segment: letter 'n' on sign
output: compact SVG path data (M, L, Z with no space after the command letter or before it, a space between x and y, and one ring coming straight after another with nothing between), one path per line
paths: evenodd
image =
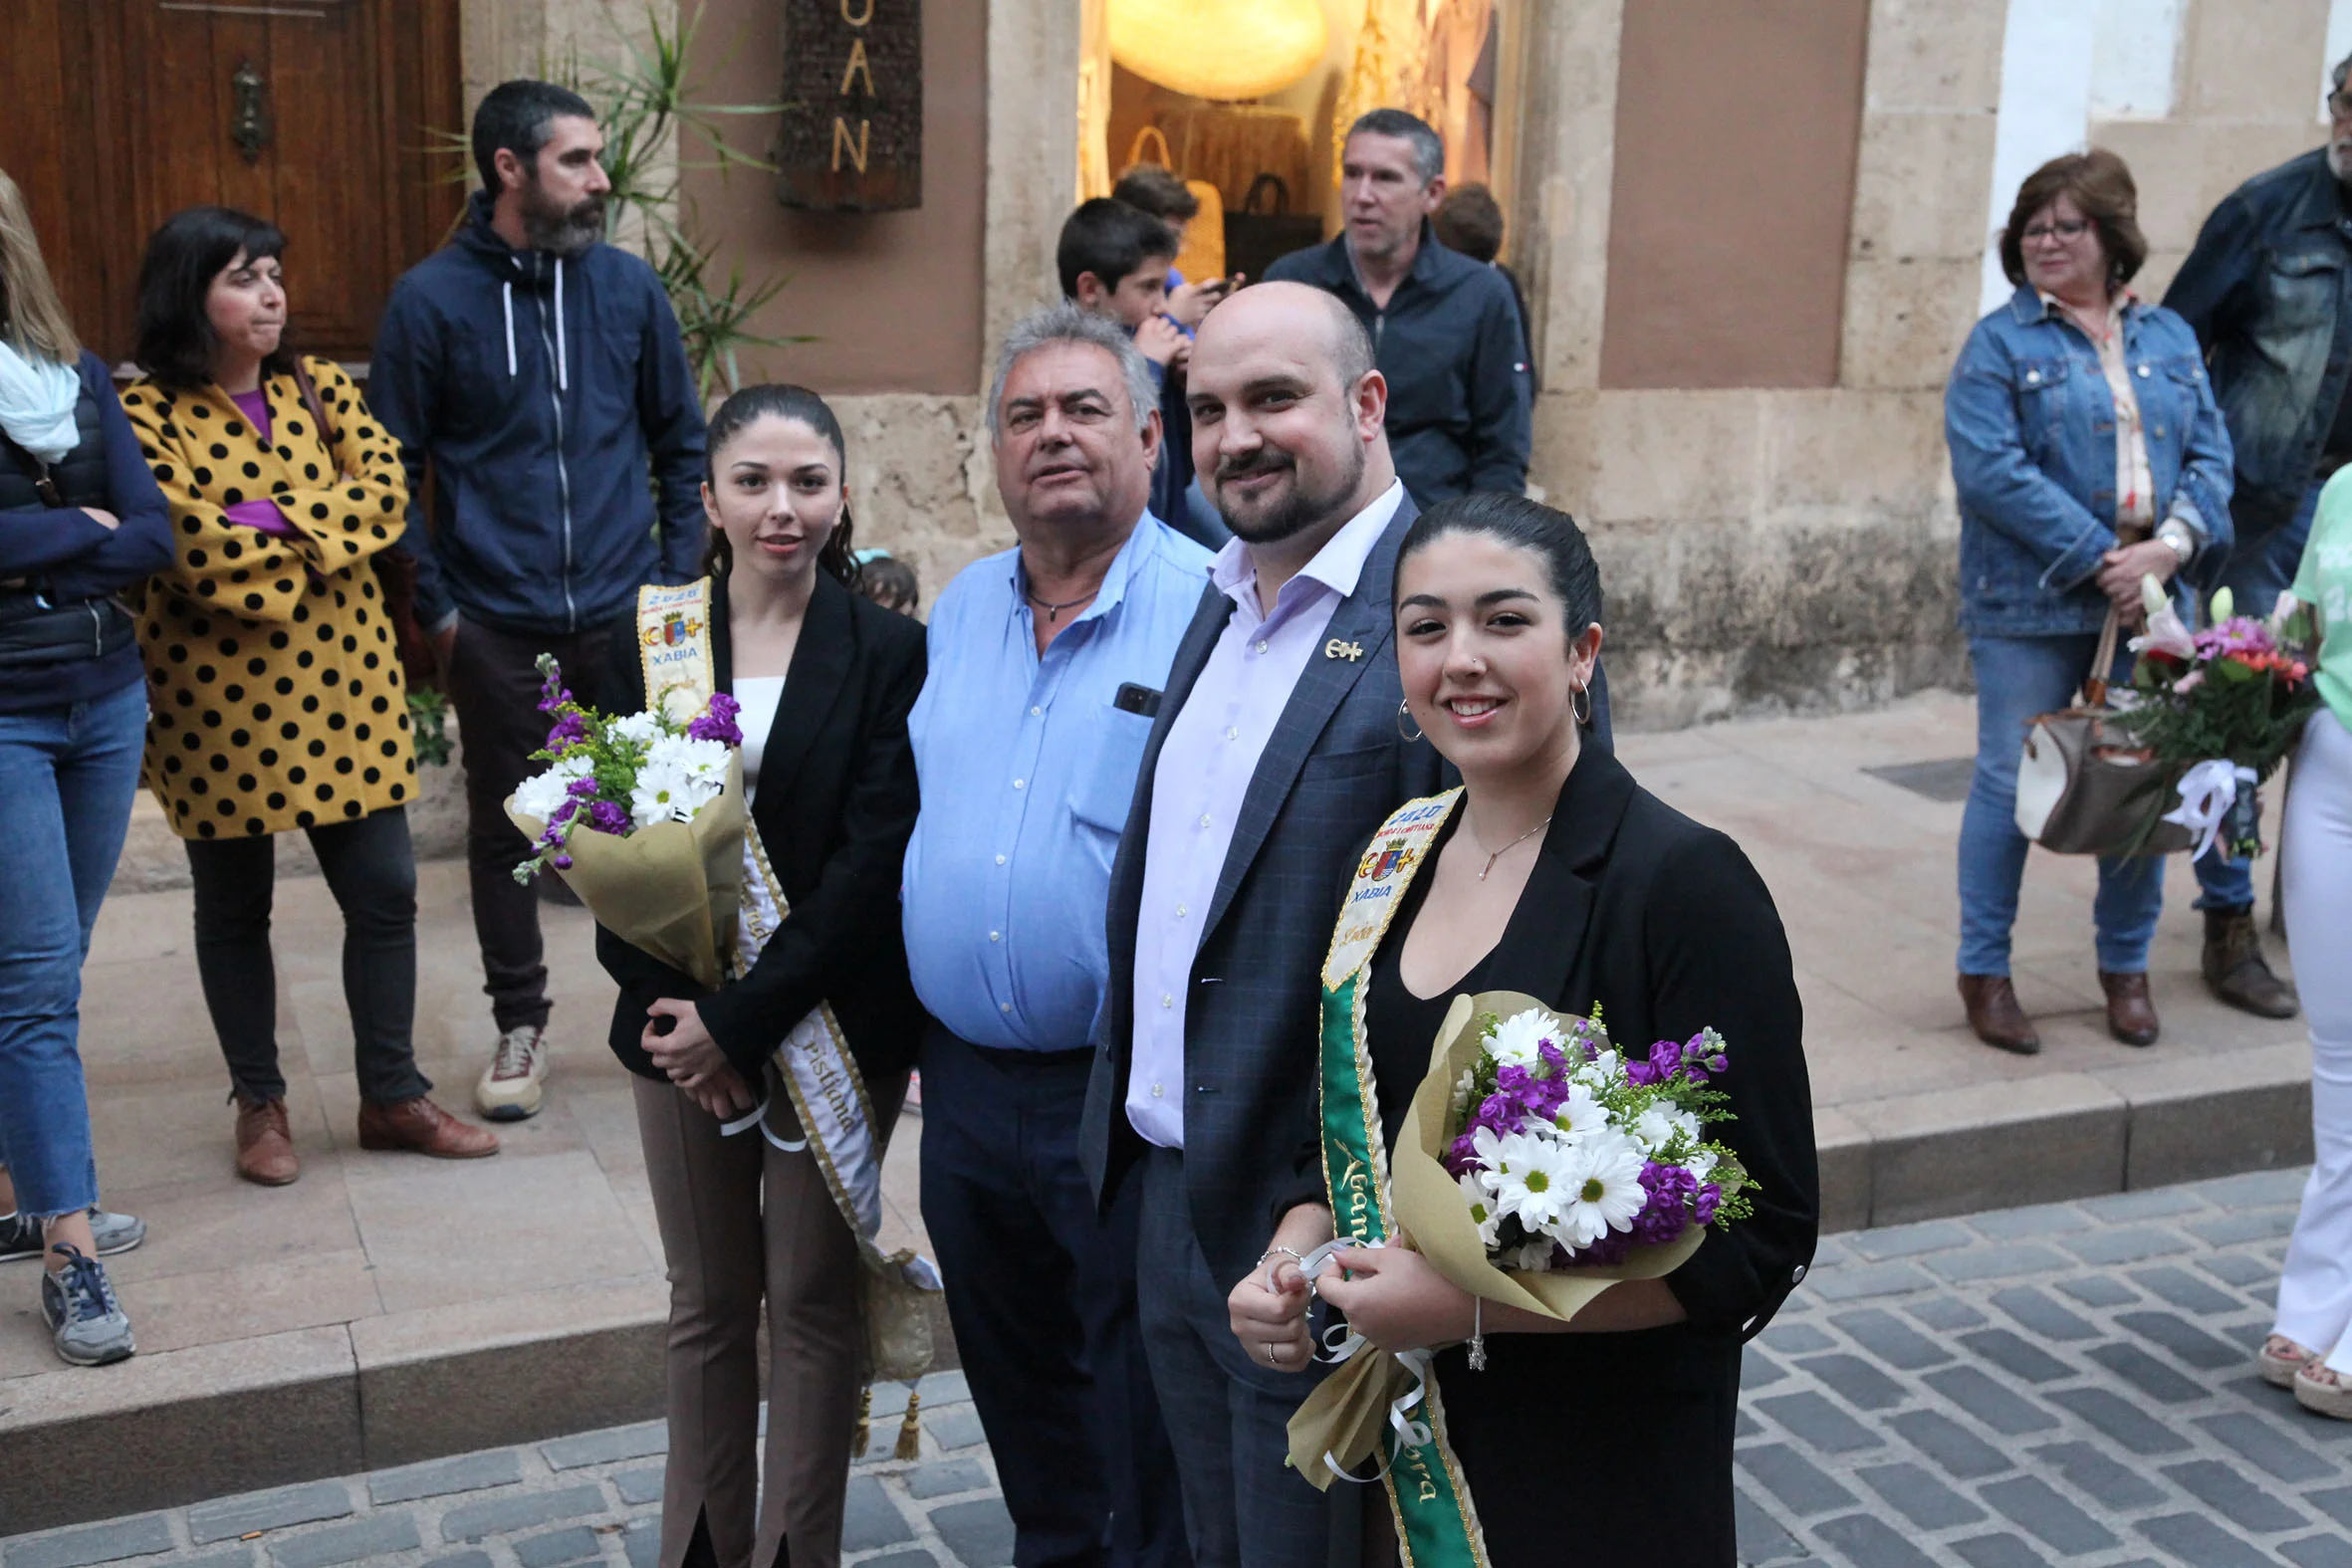
M775 150L778 198L784 205L812 210L882 211L921 206L922 68L920 0L782 0L784 19L783 112Z

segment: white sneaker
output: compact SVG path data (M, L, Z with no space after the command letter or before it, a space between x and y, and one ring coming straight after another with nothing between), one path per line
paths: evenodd
M520 1121L540 1111L549 1062L544 1028L526 1025L509 1029L501 1035L491 1061L480 1076L475 1089L475 1104L480 1115L490 1121Z

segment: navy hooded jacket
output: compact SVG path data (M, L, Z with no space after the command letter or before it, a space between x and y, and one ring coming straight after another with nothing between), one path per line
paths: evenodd
M508 632L554 636L606 624L627 612L641 583L690 581L699 570L706 530L699 493L704 461L705 422L674 315L655 272L642 259L604 243L572 258L512 249L491 227L488 194L476 191L457 238L398 280L379 328L366 391L371 408L401 443L410 496L408 544L417 564L416 617L435 632L457 615Z

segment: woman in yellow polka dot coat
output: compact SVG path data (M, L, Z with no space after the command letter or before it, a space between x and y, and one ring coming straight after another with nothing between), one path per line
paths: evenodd
M123 402L173 514L179 559L147 587L139 633L151 683L145 780L182 837L260 835L356 817L412 798L416 782L402 679L391 628L370 559L402 533L406 493L396 442L375 425L341 366L316 358L305 360L330 423L317 432L293 373L263 378L274 442L264 440L216 382L175 391L143 378L125 391ZM269 500L295 533L277 536L229 518L227 509L252 500Z
M150 698L143 776L185 843L192 876L197 967L237 1099L237 1170L249 1180L279 1186L298 1176L275 1034L275 978L270 942L275 833L303 828L345 918L344 980L353 1032L361 1146L467 1158L496 1152L496 1137L434 1107L413 1055L415 868L404 808L416 784L401 671L372 558L401 535L406 493L397 444L375 423L346 372L327 359L303 359L320 408L315 413L283 337L287 312L279 230L223 207L197 207L174 216L150 240L141 273L137 357L149 373L123 393L123 405L172 514L176 562L144 585L138 627Z

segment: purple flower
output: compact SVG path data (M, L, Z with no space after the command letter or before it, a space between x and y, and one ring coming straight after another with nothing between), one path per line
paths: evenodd
M616 836L627 834L630 824L629 813L625 807L614 801L598 800L590 804L588 811L587 824L593 830Z
M587 722L575 708L562 711L548 734L545 750L558 756L573 747L586 743L588 738Z
M1650 1196L1648 1202L1632 1224L1632 1233L1645 1244L1664 1244L1679 1236L1689 1222L1691 1204L1697 1184L1690 1172L1682 1167L1652 1162L1646 1164L1638 1180Z
M740 747L743 743L741 732L735 721L740 709L740 703L728 693L718 692L713 694L704 713L690 722L686 733L692 739L715 740L731 747Z
M1573 1254L1569 1261L1573 1264L1608 1266L1624 1262L1629 1255L1636 1238L1633 1232L1612 1231ZM1554 1262L1558 1262L1559 1252L1555 1246Z
M1683 1065L1686 1050L1682 1044L1668 1040L1661 1040L1654 1043L1649 1056L1649 1061L1657 1082L1666 1081Z
M598 783L591 777L585 777L572 781L567 786L567 796L580 800L592 800L598 793Z
M577 798L568 798L556 807L549 820L549 826L551 830L569 821L576 815L580 803Z
M1635 1086L1649 1086L1658 1082L1660 1076L1656 1068L1648 1061L1635 1060L1626 1063L1625 1070L1628 1081Z
M552 865L560 871L572 868L574 861L568 854L557 854L552 861Z
M1693 1203L1693 1219L1699 1226L1704 1227L1712 1224L1722 1200L1722 1190L1719 1184L1708 1183L1699 1187Z

